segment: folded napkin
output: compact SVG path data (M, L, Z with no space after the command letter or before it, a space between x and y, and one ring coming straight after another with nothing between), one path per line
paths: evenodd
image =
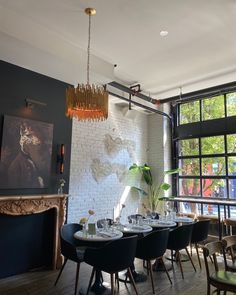
M115 237L117 234L114 232L100 231L98 232L98 236L100 236L105 238L106 237Z

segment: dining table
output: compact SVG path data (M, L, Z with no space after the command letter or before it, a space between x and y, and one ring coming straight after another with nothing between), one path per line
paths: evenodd
M167 220L151 219L143 219L143 223L150 226L154 229L161 229L168 228L172 228L177 226L177 222L176 224L175 220Z
M86 231L84 230L78 231L74 234L74 238L79 240L83 242L83 244L87 247L100 247L104 246L105 243L116 240L122 238L123 234L120 230L113 228L106 229L101 228L96 230L95 234L90 234ZM104 286L102 276L102 274L100 270L96 270L95 275L95 279L94 283L90 289L88 293L90 295L106 295L111 294L110 289ZM79 295L83 295L87 294L87 288L82 286L79 291Z

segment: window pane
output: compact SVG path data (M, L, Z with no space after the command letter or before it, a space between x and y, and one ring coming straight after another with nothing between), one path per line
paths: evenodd
M223 157L217 157L213 158L202 158L202 175L225 175L225 158Z
M230 206L230 217L236 218L236 206ZM233 234L235 234L234 231Z
M236 199L236 179L230 179L229 182L229 198ZM236 206L235 209L236 211Z
M197 176L200 175L199 159L180 159L179 162L179 168L183 169L178 173L181 175Z
M198 138L193 138L195 139L180 140L179 143L179 155L181 156L194 155L198 155L199 153L199 142Z
M236 175L236 157L228 157L228 174L231 175Z
M198 179L180 179L179 182L179 195L188 196L200 196L200 180Z
M186 124L200 121L200 105L199 101L191 101L193 102L185 103L180 105L180 125L182 124Z
M236 92L232 93L230 93L226 95L227 112L227 116L236 116Z
M236 152L236 134L230 134L232 135L227 135L227 145L228 153L231 153Z
M211 137L206 137L201 139L201 150L202 154L212 154L223 153L225 152L224 141L224 136L215 136Z
M208 215L216 215L214 216L218 217L218 207L219 206L210 204L207 204L203 205L203 214ZM218 236L218 229L215 227L214 226L211 230L211 234L217 236ZM221 217L222 216L224 216L224 206L220 206Z
M202 184L203 196L206 197L227 198L225 197L227 196L226 189L226 183L225 179L202 179Z
M224 104L224 96L222 95L218 96L205 99L202 100L202 120L209 120L214 119L221 118L225 117Z

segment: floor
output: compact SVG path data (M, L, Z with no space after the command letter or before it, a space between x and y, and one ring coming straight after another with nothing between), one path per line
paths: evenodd
M74 262L68 262L56 287L53 285L59 271L34 271L0 280L0 295L70 295L74 294L74 281L76 266ZM165 273L161 272L154 272L155 288L156 294L167 295L185 295L189 294L206 295L206 278L205 269L201 270L200 269L194 254L193 257L194 263L197 269L195 273L190 263L191 262L183 262L183 266L185 279L182 279L179 268L178 266L174 265L174 271L170 270L170 275L174 285L171 285ZM83 263L81 266L80 278L79 282L80 286L87 286L89 277L91 272L91 267ZM152 295L152 290L149 278L146 282L137 284L137 288L140 295ZM120 289L116 294L122 295L135 294L130 284L125 285L124 283L120 283ZM135 266L137 271L144 271L143 268L142 261L138 260L135 260ZM109 282L110 278L104 273L104 281Z

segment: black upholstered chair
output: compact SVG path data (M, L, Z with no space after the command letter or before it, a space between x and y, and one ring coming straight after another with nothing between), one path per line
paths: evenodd
M84 247L78 247L76 241L74 237L74 233L80 230L82 230L82 226L79 224L71 223L73 224L67 224L62 226L60 230L61 253L65 258L64 262L61 268L57 278L54 285L56 285L68 260L68 259L73 261L77 263L76 277L75 284L75 289L74 294L76 295L77 294L78 284L80 265L80 263L84 261L83 260Z
M113 225L114 222L113 219L108 218L106 219L101 219L97 220L97 227L99 228L103 228L104 224L105 221L106 223L106 220L109 226Z
M199 244L204 243L207 239L209 230L210 220L201 220L193 224L193 228L191 238L191 242L190 240L191 246L194 245L196 250L197 255L200 268L201 268L201 263L199 255Z
M216 241L206 244L203 248L204 260L206 269L207 281L207 295L211 295L211 286L215 287L217 290L217 294L220 294L220 291L224 291L225 295L227 291L231 292L236 293L236 273L229 271L225 270L226 263L226 259L224 251L223 242L221 241ZM218 256L220 258L219 253L223 253L224 263L224 269L220 269L220 265L217 260ZM211 267L209 267L209 260L208 258L212 256L213 257L214 271L213 273L212 270L212 264L211 262Z
M169 232L169 236L167 245L167 249L171 250L171 254L172 266L173 268L173 261L174 257L173 255L173 251L175 251L175 256L176 262L178 262L180 266L182 277L184 280L183 270L181 260L181 255L180 250L185 249L185 250L192 265L195 271L196 271L196 269L194 265L191 257L187 248L189 246L191 239L193 224L187 224L178 227Z
M236 245L236 235L231 235L233 236L227 236L222 239L223 247L224 245L225 253L226 253L230 255L230 261L229 263L227 259L226 262L226 270L236 272L236 249L235 251Z
M145 236L145 237L138 239L135 257L143 260L147 261L147 270L149 273L150 271L153 294L155 294L154 284L153 279L153 274L152 269L151 260L156 259L160 260L162 263L164 267L169 280L172 285L172 282L169 275L164 263L163 256L166 250L167 246L168 239L169 233L169 229L162 229L164 230L154 231Z
M132 266L135 257L135 253L137 244L137 236L129 236L131 237L120 238L122 239L112 241L99 248L87 248L85 252L84 259L85 262L93 267L92 273L90 279L88 288L87 293L88 294L94 277L95 271L102 271L106 272L110 274L111 282L111 294L114 295L114 273L117 277L118 272L122 271L127 269L129 277L134 288L136 294L138 294L134 280L132 274L130 267Z

